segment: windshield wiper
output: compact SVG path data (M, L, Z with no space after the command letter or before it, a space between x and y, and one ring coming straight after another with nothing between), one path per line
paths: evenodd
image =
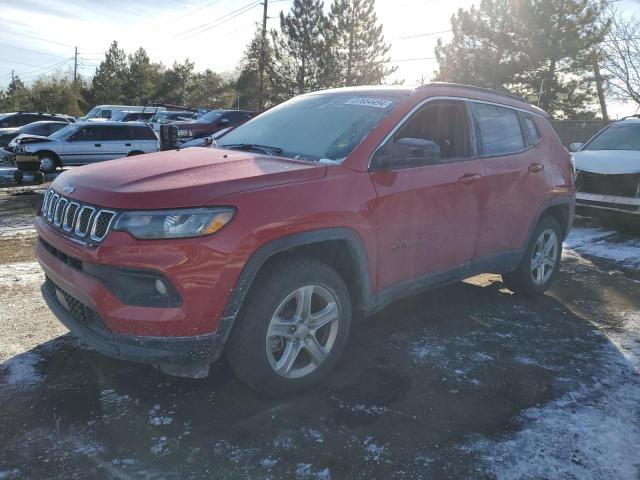
M261 151L267 154L280 154L283 152L282 148L272 146L256 144L244 143L236 144L219 145L219 148L224 148L240 150L256 150Z

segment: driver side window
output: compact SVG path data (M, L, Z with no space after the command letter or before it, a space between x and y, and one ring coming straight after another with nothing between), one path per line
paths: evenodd
M466 103L461 100L436 100L429 102L408 119L376 154L381 164L388 168L405 168L442 163L465 158L471 156L468 115Z

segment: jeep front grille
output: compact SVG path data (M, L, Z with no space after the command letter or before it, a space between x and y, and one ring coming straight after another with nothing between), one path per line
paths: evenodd
M42 206L42 215L46 222L66 235L81 239L86 242L94 244L102 242L109 232L117 215L116 211L106 209L65 198L49 187L45 194Z

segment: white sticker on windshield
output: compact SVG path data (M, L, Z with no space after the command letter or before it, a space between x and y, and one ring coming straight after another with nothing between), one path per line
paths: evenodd
M392 101L380 98L362 97L354 97L344 103L347 105L356 105L372 107L377 108L385 108L392 104Z

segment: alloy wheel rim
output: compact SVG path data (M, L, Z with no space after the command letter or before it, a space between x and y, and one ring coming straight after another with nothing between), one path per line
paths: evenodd
M54 164L53 160L49 157L42 157L40 160L40 170L44 170L48 171L53 169L54 165Z
M558 243L556 233L550 229L543 231L536 241L532 254L531 265L531 273L533 281L536 285L542 285L550 278L555 268L558 255Z
M271 319L267 330L265 347L269 364L276 374L288 379L298 379L308 375L317 369L326 359L334 347L338 332L340 317L337 299L328 289L317 285L308 285L299 288L288 295L277 308Z

